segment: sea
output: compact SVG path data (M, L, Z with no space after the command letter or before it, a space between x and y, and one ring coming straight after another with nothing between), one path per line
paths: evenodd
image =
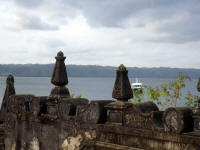
M73 93L75 96L82 95L83 98L86 98L90 100L112 100L112 92L115 80L115 78L111 78L83 77L69 77L69 82L67 86L71 94ZM51 78L49 77L15 77L15 86L16 94L32 94L38 96L49 96L51 89L55 86L51 84ZM186 83L186 87L182 90L182 97L181 103L177 104L180 106L184 105L185 100L184 97L189 91L193 94L200 95L197 91L196 87L198 80L196 79L191 79L191 81L187 81ZM143 85L150 85L154 87L158 85L159 85L170 82L170 81L174 79L144 78L139 78L139 82L143 83ZM6 77L0 77L0 104L2 101L6 86ZM135 82L135 78L130 78L130 83L131 83ZM147 100L145 101L148 101L148 97Z

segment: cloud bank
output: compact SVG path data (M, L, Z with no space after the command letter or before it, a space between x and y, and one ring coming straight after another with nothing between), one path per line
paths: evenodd
M56 0L36 0L32 1L28 0L9 0L0 2L0 19L2 20L0 26L1 39L0 51L5 53L0 61L0 63L49 63L54 62L53 58L56 54L58 50L62 49L67 57L68 63L77 64L87 64L110 65L117 66L122 63L128 66L147 67L158 67L162 66L167 67L196 68L200 68L200 32L199 28L200 20L200 0L176 0L172 1L166 0L102 0Z

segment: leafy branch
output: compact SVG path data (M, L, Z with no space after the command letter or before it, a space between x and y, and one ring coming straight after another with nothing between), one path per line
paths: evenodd
M135 102L145 102L144 95L146 95L148 96L148 100L152 101L158 105L162 108L165 108L171 106L177 106L178 101L180 101L183 99L182 96L182 88L183 90L186 86L185 82L188 80L192 80L191 79L189 76L185 76L180 72L176 79L171 81L168 83L163 84L159 86L154 87L150 86L144 86L143 88L133 92ZM197 106L197 102L200 97L196 95L191 95L193 94L189 91L185 97L186 103L185 101L184 105L193 107ZM142 89L142 93L141 91Z

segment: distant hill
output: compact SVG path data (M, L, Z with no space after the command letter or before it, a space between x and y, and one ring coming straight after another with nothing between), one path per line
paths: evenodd
M192 69L172 68L166 68L162 67L158 68L146 68L128 67L129 75L129 77L150 78L173 78L177 77L178 73L181 72L185 75L187 75L191 77L192 78L199 78L200 76L200 69ZM15 76L36 77L49 77L52 75L54 64L9 64L7 65L0 65L0 76L6 76L9 74L11 74ZM115 77L115 73L116 67L106 66L86 65L67 65L67 68L68 76L73 77Z

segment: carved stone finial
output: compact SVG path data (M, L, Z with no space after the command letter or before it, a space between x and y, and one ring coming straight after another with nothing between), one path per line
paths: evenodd
M9 75L8 75L6 83L8 85L12 85L14 88L14 78L11 74Z
M64 53L61 51L60 50L57 54L57 57L64 57ZM65 56L65 58L66 58L66 57Z
M125 66L122 64L118 67L118 71L127 71Z
M6 82L6 88L3 99L1 107L0 116L0 120L3 121L4 121L4 118L7 111L6 111L8 103L8 100L10 96L16 94L15 92L14 83L14 77L12 75L8 75Z
M14 81L14 77L12 75L8 75L6 82L6 88L4 96L3 100L4 99L8 99L9 97L10 96L15 94Z
M127 100L133 97L133 93L131 87L128 76L128 71L124 65L123 64L119 66L116 72L117 74L117 76L115 82L114 88L113 90L112 97L118 100L127 101L129 101Z
M53 74L51 79L51 83L55 85L56 87L52 89L51 94L51 96L68 97L70 96L69 89L64 86L68 84L68 78L66 69L65 62L64 62L66 58L63 53L64 52L60 51L57 54L56 58L55 56L56 62L54 68Z

